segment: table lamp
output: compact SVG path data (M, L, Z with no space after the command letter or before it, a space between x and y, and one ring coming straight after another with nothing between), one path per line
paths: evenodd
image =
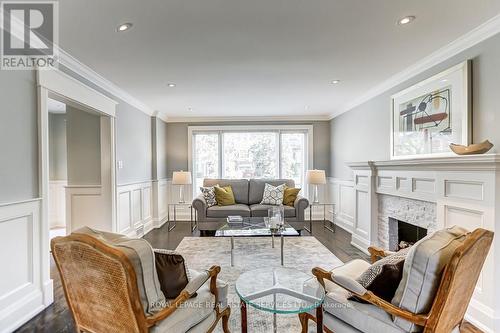
M309 184L313 185L313 203L319 203L318 192L318 185L321 185L326 184L326 178L325 171L323 170L319 170L313 169L315 170L307 170L306 175L306 182Z
M180 198L179 203L185 203L184 194L184 186L187 185L192 184L191 172L180 170L182 171L175 171L173 172L172 181L172 185L180 185Z

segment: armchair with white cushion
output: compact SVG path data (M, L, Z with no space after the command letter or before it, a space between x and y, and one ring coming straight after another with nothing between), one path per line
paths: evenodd
M191 278L177 297L168 300L162 292L155 267L155 255L150 245L145 240L128 238L122 235L82 228L65 237L56 237L51 242L52 253L61 276L62 283L67 302L74 319L77 331L94 332L141 333L152 332L156 333L179 332L213 332L221 318L224 333L229 332L228 323L230 312L227 300L227 284L217 279L220 270L220 266L213 266L205 271L190 271Z
M402 279L391 302L386 301L365 288L356 279L371 266L358 258L330 271L316 267L311 271L327 292L324 305L323 323L326 332L345 333L412 333L416 332L435 333L459 332L465 314L493 239L493 232L481 228L469 233L462 228L452 227L429 235L414 245L408 253L404 265ZM302 333L308 333L308 320L316 320L314 312L299 315L302 326ZM372 246L369 251L373 259L383 257L391 253ZM358 301L351 299L353 295L357 297Z

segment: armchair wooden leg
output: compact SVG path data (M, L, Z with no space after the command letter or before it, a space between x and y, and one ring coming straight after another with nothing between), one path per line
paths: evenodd
M308 323L309 317L307 313L301 313L299 314L299 318L301 325L301 333L308 333Z
M231 311L230 307L227 307L222 313L222 320L223 332L226 333L230 333L229 326L229 320Z

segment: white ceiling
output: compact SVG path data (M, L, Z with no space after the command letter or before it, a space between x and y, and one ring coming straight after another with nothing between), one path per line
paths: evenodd
M287 116L326 116L336 112L351 101L362 95L371 88L500 13L500 0L259 0L162 0L148 1L126 0L60 0L60 45L67 52L153 109L161 112L168 117ZM407 14L418 17L413 23L405 26L397 26L396 21ZM117 24L131 21L134 25L131 30L123 33L115 32ZM329 84L332 79L340 79L342 83L335 85ZM175 88L166 87L169 82L177 83Z

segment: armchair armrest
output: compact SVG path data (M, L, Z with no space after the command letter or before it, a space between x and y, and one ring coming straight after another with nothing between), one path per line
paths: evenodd
M368 246L368 252L370 253L371 259L372 264L381 258L388 256L395 253L395 252L385 250L379 247L374 246L370 246L369 248Z
M206 220L206 216L207 204L203 194L200 194L200 195L193 199L192 204L193 208L196 210L198 219L200 221Z
M221 270L219 266L213 266L203 274L201 274L187 284L185 288L169 306L165 308L151 316L148 316L146 319L148 327L152 326L156 323L166 318L174 312L180 305L191 297L198 290L210 279L210 291L215 297L215 303L218 307L217 276Z
M302 196L298 195L295 201L294 202L294 209L295 207L297 221L304 221L305 209L309 206L309 202L308 199Z
M324 280L326 279L338 285L348 291L354 294L359 298L369 303L378 307L392 315L400 317L413 323L420 326L425 326L428 319L428 315L416 314L398 307L386 301L367 290L356 281L348 277L331 273L316 266L312 271L313 275L315 275L320 283L325 287Z

